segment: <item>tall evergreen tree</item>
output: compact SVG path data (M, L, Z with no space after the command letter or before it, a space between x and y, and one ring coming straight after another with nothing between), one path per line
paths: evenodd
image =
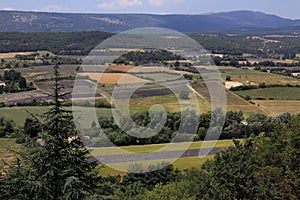
M73 123L71 112L62 108L62 102L66 93L62 93L62 88L59 83L60 79L59 68L56 64L54 70L54 87L52 96L55 104L44 115L41 121L42 125L42 130L39 134L40 142L35 139L29 138L21 152L18 153L18 158L8 171L4 175L1 179L0 192L0 199L41 199L45 200L56 199L88 199L95 194L99 178L98 176L97 163L88 161L88 152L83 146L82 142L78 136Z

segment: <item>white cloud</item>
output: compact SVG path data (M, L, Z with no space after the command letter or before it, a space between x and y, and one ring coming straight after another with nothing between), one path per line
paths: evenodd
M14 8L10 7L3 7L2 10L9 11L16 10Z
M184 0L148 0L148 1L150 5L159 6L157 7L164 5L169 4L167 3L171 4L173 3L177 4L180 4L186 1Z
M102 3L98 4L97 7L103 9L109 9L113 10L114 9L118 9L130 7L140 6L142 5L142 1L140 0L111 0L110 2Z
M167 0L149 0L149 3L152 5L157 6L161 6L167 2Z
M48 5L48 6L36 9L34 10L37 11L66 11L71 10L67 7L65 7L57 5Z

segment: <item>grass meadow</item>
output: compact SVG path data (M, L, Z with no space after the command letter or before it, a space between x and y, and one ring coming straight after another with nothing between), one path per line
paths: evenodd
M48 111L49 107L31 106L28 106L24 107L8 107L0 108L0 115L2 115L6 116L11 119L15 122L17 126L23 126L26 118L30 116L30 113L41 115L46 112ZM105 108L95 108L97 116L99 117L102 116L107 117L111 117L112 115L111 109ZM71 107L66 107L66 108L71 110L73 108ZM83 114L82 116L83 118L88 117ZM86 126L90 126L90 123L89 125L85 124ZM94 109L92 108L85 108L88 109Z
M300 88L296 87L275 87L271 88L264 88L248 90L240 91L236 91L235 93L243 97L249 96L253 99L257 99L274 100L300 100Z

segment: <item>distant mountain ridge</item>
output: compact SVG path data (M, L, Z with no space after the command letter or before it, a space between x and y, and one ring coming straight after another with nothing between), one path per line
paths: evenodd
M58 13L36 12L14 11L0 11L0 32L66 32L91 31L118 32L134 28L145 27L160 27L172 29L182 32L203 32L216 31L239 30L248 30L260 28L278 28L300 26L300 20L295 20L282 18L275 15L266 14L261 12L247 11L239 11L194 15L175 14L167 15L143 14L94 14L72 13Z

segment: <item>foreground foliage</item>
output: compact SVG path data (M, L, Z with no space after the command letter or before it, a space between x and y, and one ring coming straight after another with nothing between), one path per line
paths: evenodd
M95 191L99 182L98 173L96 169L97 164L93 162L88 162L87 157L88 151L84 149L80 138L78 138L72 122L72 117L69 112L61 109L61 97L65 94L60 94L58 66L54 67L55 77L55 85L53 97L55 105L46 112L42 123L42 131L38 133L40 138L38 141L28 137L22 152L18 152L19 157L1 179L0 192L0 199L78 199L84 199L95 193Z
M266 136L259 136L248 139L244 145L235 140L235 147L231 147L227 150L216 155L214 160L206 162L201 168L189 170L182 172L181 178L166 184L161 183L156 185L152 190L143 191L132 199L158 199L162 200L166 199L299 199L300 197L300 138L300 116L292 118L287 124L278 123L273 132Z

